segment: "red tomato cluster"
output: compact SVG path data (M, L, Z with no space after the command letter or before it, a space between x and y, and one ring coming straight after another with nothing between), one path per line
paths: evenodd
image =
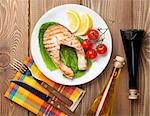
M107 46L104 44L100 43L100 44L96 46L96 50L92 49L92 42L90 41L97 41L99 39L100 35L98 31L99 30L94 29L90 29L87 34L88 38L89 39L84 39L81 43L84 50L86 50L86 57L90 59L95 59L97 56L97 54L105 54L107 51Z

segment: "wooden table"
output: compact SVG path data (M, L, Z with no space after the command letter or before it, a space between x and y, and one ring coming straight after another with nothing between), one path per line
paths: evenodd
M113 111L113 116L127 116L131 115L138 116L146 116L150 115L150 110L149 106L150 102L150 72L149 70L150 62L150 5L150 0L0 0L0 116L21 116L34 115L23 108L10 101L3 96L9 85L9 81L14 77L15 72L8 66L9 60L7 56L5 58L5 54L7 54L12 58L17 58L21 60L25 59L26 56L30 55L30 42L31 34L35 24L42 15L48 10L54 7L62 4L71 3L81 4L86 6L92 9L104 18L110 29L112 35L113 41L113 51L111 60L109 64L103 73L97 78L91 82L87 84L81 86L85 91L86 89L86 94L76 111L77 114L82 116L86 113L92 102L101 90L104 83L108 80L110 73L112 69L112 59L117 55L125 56L122 42L119 30L123 28L142 28L146 30L146 36L143 41L142 45L142 49L140 54L139 65L139 70L138 75L140 95L139 99L131 102L128 98L128 75L127 66L125 66L120 78L117 90L115 97L115 101Z

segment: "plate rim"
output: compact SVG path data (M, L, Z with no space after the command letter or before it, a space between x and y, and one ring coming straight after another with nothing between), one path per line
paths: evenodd
M63 4L65 5L60 5L55 7L51 9L50 9L43 14L36 23L33 30L32 32L30 44L31 54L33 59L35 63L38 68L42 73L43 74L49 79L57 83L64 85L72 86L76 85L80 85L85 84L95 79L101 74L102 74L108 65L110 61L112 54L113 45L112 42L113 42L111 34L108 26L105 20L98 14L93 10L83 5L74 4ZM70 84L66 83L62 83L58 81L52 79L45 74L43 72L41 68L39 67L37 62L33 56L32 40L33 36L33 32L34 32L36 28L35 27L37 27L38 23L40 23L41 19L47 15L47 14L51 12L55 9L57 8L57 9L61 7L67 6L69 5L69 6L71 5L79 7L83 7L84 9L84 7L94 12L98 15L98 17L102 19L105 24L108 28L108 31L110 35L110 40L111 44L110 49L110 55L108 59L108 61L104 67L103 67L101 72L95 77L93 78L88 78L90 79L83 82L81 80L80 83L68 83ZM43 61L43 58L42 59Z

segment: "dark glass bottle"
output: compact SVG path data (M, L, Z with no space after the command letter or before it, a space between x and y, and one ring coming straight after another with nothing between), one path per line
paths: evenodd
M126 55L128 68L129 74L129 99L137 99L138 94L137 79L138 63L139 55L142 42L143 36L144 38L144 32L145 34L144 30L130 29L128 30L120 30L123 42Z

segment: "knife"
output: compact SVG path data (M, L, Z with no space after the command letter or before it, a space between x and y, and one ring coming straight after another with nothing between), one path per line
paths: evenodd
M48 103L54 107L65 113L66 115L71 116L75 116L75 114L70 110L66 107L60 104L55 101L52 100L51 97L50 97L46 95L40 91L25 83L21 81L16 80L12 80L9 82L12 82L20 86L34 94Z
M35 81L36 79L36 83L37 82L43 87L46 89L60 100L66 104L66 105L70 106L74 103L73 102L62 94L60 93L56 90L43 81L38 78L37 79L35 75L34 77L30 70L29 69L26 73L26 75L30 75Z

